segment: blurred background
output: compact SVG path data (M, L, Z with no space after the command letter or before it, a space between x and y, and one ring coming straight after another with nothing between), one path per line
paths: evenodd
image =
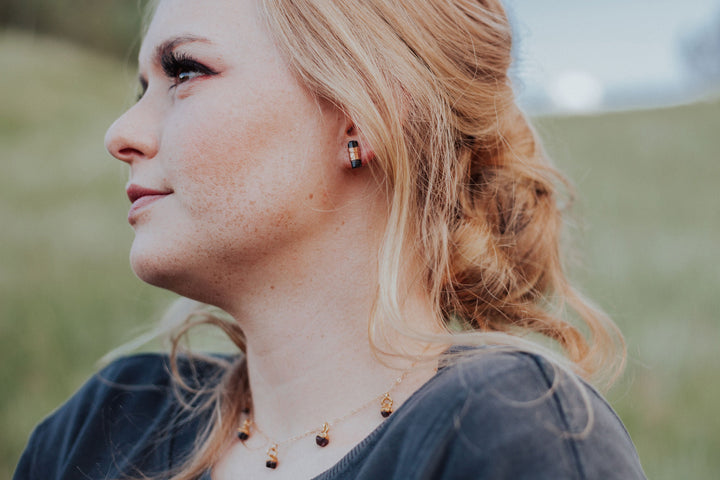
M638 0L570 1L506 0L516 33L514 77L520 102L533 117L552 158L573 179L578 196L567 230L577 252L570 274L614 318L626 335L630 362L625 376L608 395L634 439L649 479L716 479L720 470L720 418L716 406L720 396L720 318L720 192L720 2L708 0ZM102 140L106 128L133 100L137 93L135 60L144 1L119 0L0 0L0 327L0 478L9 478L33 426L76 390L93 371L99 357L153 325L174 295L143 285L132 273L126 260L133 233L125 221L128 205L123 190L127 171L104 151Z

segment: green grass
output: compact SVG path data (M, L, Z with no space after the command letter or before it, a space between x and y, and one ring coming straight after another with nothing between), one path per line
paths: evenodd
M608 310L626 335L630 360L626 378L610 393L610 399L625 422L635 442L649 478L656 479L692 478L711 479L720 471L720 418L715 411L720 392L718 379L720 327L718 315L720 311L720 197L715 186L720 177L720 102L714 102L670 109L602 115L594 117L544 119L538 123L549 150L561 168L574 179L580 201L575 212L582 222L580 241L585 256L584 268L575 275L592 297Z
M109 156L103 148L103 133L132 97L130 86L135 73L111 60L50 40L0 32L0 61L5 67L0 78L0 142L2 146L2 172L0 176L0 347L2 354L0 369L0 478L9 478L31 427L72 393L93 371L96 362L109 348L131 338L148 319L156 317L170 295L142 284L131 272L127 258L132 232L125 219L129 205L123 191L127 173L123 165Z
M132 273L126 259L133 233L125 221L128 204L124 197L125 167L106 153L101 142L106 128L133 98L134 71L112 60L54 41L0 31L0 63L5 66L0 81L0 140L2 148L0 183L0 339L0 423L0 478L9 478L32 426L71 394L93 371L96 360L152 322L173 295L143 285ZM714 412L720 389L717 379L720 299L720 198L715 189L720 176L720 102L671 109L587 117L541 119L538 123L550 153L577 185L578 202L573 213L581 220L576 232L585 263L573 273L590 295L612 314L626 335L629 352L629 372L609 396L634 439L649 478L660 480L682 478L711 479L720 469L720 417Z

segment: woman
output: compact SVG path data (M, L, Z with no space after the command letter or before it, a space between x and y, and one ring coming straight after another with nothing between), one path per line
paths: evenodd
M560 178L545 159L533 131L515 105L507 75L511 44L509 26L500 1L163 0L159 3L139 54L141 97L108 131L106 145L111 154L130 166L128 219L136 233L130 256L133 269L142 280L202 303L173 334L175 342L194 323L219 325L243 352L236 356L139 355L115 360L35 430L14 478L312 478L644 478L635 450L620 421L597 393L578 378L613 377L623 347L614 326L573 291L563 275L558 251ZM560 315L563 304L574 308L590 341ZM202 305L218 306L232 317L227 319Z

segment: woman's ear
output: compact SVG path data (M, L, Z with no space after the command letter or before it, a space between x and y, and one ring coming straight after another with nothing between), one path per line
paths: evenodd
M374 159L374 152L371 146L365 137L359 132L354 123L350 122L345 131L345 148L347 152L344 163L346 168L354 169L369 165Z

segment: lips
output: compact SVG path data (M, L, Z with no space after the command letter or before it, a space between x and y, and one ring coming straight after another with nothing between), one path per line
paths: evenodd
M165 197L173 192L169 190L156 190L133 184L127 188L127 194L132 206L128 214L128 221L132 224L139 210L152 203Z
M161 196L170 194L173 191L161 191L143 187L135 184L131 184L127 189L127 195L131 203L135 203L139 199L146 196Z

